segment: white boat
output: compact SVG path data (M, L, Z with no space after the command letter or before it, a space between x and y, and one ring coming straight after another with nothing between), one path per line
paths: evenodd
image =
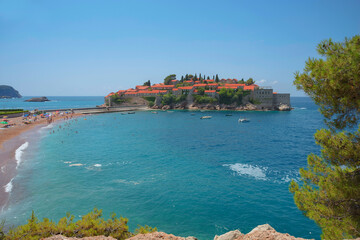
M250 120L245 118L239 118L238 122L241 123L239 122L243 123L250 122Z
M211 116L204 116L200 117L200 119L211 119L213 117Z

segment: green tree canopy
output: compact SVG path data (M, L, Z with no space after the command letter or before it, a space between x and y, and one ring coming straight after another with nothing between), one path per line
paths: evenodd
M201 87L197 89L198 93L198 95L204 95L205 91L205 89Z
M244 83L247 85L251 85L255 83L256 82L252 79L254 78L250 78Z
M151 83L149 79L148 81L144 82L143 86L151 86Z
M299 89L303 89L319 106L331 130L322 129L317 131L315 135L316 143L321 146L321 156L313 154L308 156L308 167L300 170L301 179L299 183L292 181L289 189L294 195L294 199L297 206L308 217L314 220L322 229L322 239L339 239L360 237L360 128L353 132L346 131L338 132L346 126L354 126L358 119L360 100L359 92L353 90L359 88L360 47L359 36L355 37L342 43L334 43L331 39L320 43L317 51L326 59L308 59L303 73L296 73L294 83Z
M176 79L176 74L171 74L167 76L164 80L164 84L166 85L170 85L171 83L171 81Z
M350 39L347 39L343 42L334 42L330 39L321 42L317 48L318 53L324 58L319 59L309 58L305 66L303 73L295 72L295 79L294 83L299 90L304 90L320 107L320 111L324 116L328 125L331 127L342 129L348 126L353 126L359 121L360 103L360 36L358 35Z

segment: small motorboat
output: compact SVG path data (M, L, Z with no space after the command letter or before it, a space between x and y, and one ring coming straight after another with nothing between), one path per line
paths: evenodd
M250 121L250 120L245 118L239 118L238 122L241 123L251 122Z
M158 112L154 111L150 113L154 114L158 114Z
M196 115L194 114L196 113L191 113L192 116Z
M200 119L211 119L213 117L211 116L204 116L200 117Z
M232 116L232 114L227 114L224 116Z
M135 112L128 112L128 114L135 114Z
M121 115L126 115L128 113L121 113Z

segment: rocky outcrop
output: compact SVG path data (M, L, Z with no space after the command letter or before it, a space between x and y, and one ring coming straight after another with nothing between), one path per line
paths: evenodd
M281 111L290 111L291 109L292 108L288 105L286 104L282 104L278 106L278 110Z
M5 98L20 98L22 97L17 90L16 91L13 87L6 85L0 85L0 99Z
M182 109L193 110L222 110L243 111L252 111L259 110L263 111L274 110L273 108L269 109L259 108L255 105L250 103L248 103L245 105L238 106L235 104L228 105L224 104L211 104L209 103L207 104L189 103L185 101L180 103L168 105L155 105L150 108L155 109L160 109L164 110L173 109L184 110Z
M214 240L233 240L238 238L244 235L245 234L243 234L238 230L233 230L235 231L231 231L219 236L217 234L214 238Z
M81 240L79 239L84 240L116 240L116 239L112 237L100 236L89 237L79 238L67 237L60 235L55 235L57 236L53 236L48 238L44 238L43 240Z
M32 99L25 100L25 102L42 102L51 101L46 97L38 97L34 98L30 98Z
M301 238L297 238L286 233L280 233L278 232L268 224L263 224L265 225L260 225L255 228L247 234L242 233L238 230L230 231L222 235L214 237L214 240L308 240ZM189 237L182 237L176 236L172 234L168 234L163 232L152 232L154 233L139 234L127 239L128 240L197 240L197 238L191 236ZM75 238L71 238L60 235L56 235L43 240L76 240L80 239L85 240L116 240L111 237L99 236L95 237Z
M165 110L171 109L172 108L168 105L165 105L160 109Z
M139 234L134 236L126 240L164 240L197 240L197 238L191 236L189 237L183 238L185 237L179 237L172 234L167 234L163 232L153 232L155 233Z
M260 225L255 228L250 232L249 233L244 235L239 231L232 231L224 234L220 236L215 236L214 240L307 240L302 238L297 238L286 233L280 233L278 232L268 224L263 224L265 225Z

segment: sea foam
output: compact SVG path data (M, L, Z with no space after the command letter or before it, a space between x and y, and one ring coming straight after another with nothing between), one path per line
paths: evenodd
M4 186L5 190L5 192L10 193L12 191L13 185L12 183L13 179L11 179L9 183Z
M236 164L228 164L222 165L230 168L230 170L234 171L239 175L244 175L254 177L255 179L262 180L266 180L266 172L267 168L256 166L255 166L248 164L234 163Z
M15 152L15 157L17 164L16 168L18 168L18 167L20 164L22 160L22 156L25 149L28 147L29 143L27 142L26 142L20 146Z
M41 128L42 129L46 130L44 129L50 129L54 127L54 125L52 123L48 125Z

